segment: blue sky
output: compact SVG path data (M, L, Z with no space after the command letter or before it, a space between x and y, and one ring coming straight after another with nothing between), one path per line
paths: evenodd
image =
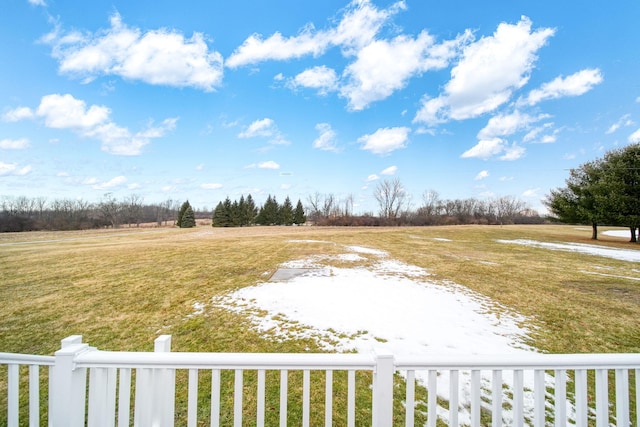
M310 193L332 194L341 201L352 195L357 212L378 212L372 190L384 179L400 179L414 208L420 206L423 192L435 189L443 199L514 196L543 211L541 201L551 188L562 186L570 168L603 155L608 150L640 141L640 34L637 30L640 6L636 0L567 2L495 0L490 2L413 0L295 1L120 1L6 0L0 19L0 187L0 195L98 201L108 192L120 199L135 193L148 202L189 199L194 206L211 208L228 196L233 200L250 193L261 204L268 194L305 200Z

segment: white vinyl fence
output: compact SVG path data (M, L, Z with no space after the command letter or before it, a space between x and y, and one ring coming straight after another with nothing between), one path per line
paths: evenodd
M322 419L325 426L414 426L418 418L421 425L435 426L438 419L448 425L495 426L640 426L640 354L604 354L485 356L412 358L387 354L186 353L170 351L171 336L165 335L155 340L155 352L113 352L97 350L82 342L81 336L72 336L62 340L62 348L52 357L0 353L0 365L6 365L7 380L5 413L8 426L28 425L73 426L173 426L178 419L190 427L206 421L210 426L275 425L309 426L312 419ZM266 397L268 381L277 381L278 403ZM40 390L40 371L48 369L48 390ZM346 390L336 383L334 375L346 376ZM48 410L40 411L47 402L40 402L40 396L48 396ZM297 372L303 378L294 385L290 380ZM347 394L338 405L336 396L343 392ZM229 379L231 390L225 389L223 377ZM176 394L177 387L185 387L186 393ZM205 393L200 378L207 376ZM28 379L20 380L20 372L28 373ZM312 382L320 380L321 386L313 387ZM224 405L230 405L229 411L220 411ZM19 385L27 383L27 393ZM300 400L291 398L300 392Z

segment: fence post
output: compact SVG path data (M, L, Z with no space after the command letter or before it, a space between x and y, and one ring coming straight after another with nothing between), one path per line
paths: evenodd
M175 402L175 370L164 368L139 368L136 373L136 382L134 424L136 426L156 425L165 427L170 427L174 425ZM154 352L171 352L171 335L161 335L154 342Z
M74 361L76 355L90 350L88 344L82 343L82 335L73 335L61 340L61 349L55 352L55 362L50 375L49 403L50 427L83 427L85 423L86 383L86 368L75 368Z
M393 354L385 352L374 353L375 363L375 367L373 377L372 406L372 427L387 427L393 425L393 381L395 369L394 357Z

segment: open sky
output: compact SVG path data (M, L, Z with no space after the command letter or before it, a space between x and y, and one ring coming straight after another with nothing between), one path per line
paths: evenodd
M316 192L354 198L357 211L378 212L372 191L381 180L399 178L417 208L425 190L436 190L442 198L514 196L543 211L541 201L551 188L562 186L570 168L603 155L605 151L640 141L640 34L637 30L640 3L635 0L566 2L497 0L488 2L415 0L233 1L95 0L82 2L55 0L5 0L0 23L0 195L99 200L108 192L120 199L135 193L148 202L189 199L197 208L213 207L227 196L234 200L249 193L261 204L270 193L282 202L288 194L294 202Z

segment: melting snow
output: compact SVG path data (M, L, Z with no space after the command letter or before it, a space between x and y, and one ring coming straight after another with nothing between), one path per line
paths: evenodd
M625 261L640 262L640 250L624 249L619 249L602 246L576 243L550 243L531 240L519 239L517 240L496 240L501 243L514 244L544 248L552 250L557 250L575 252L604 257Z

